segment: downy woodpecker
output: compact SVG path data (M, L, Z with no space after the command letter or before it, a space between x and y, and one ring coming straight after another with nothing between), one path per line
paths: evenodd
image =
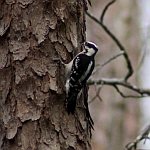
M66 105L68 113L74 113L76 105L76 101L78 97L78 95L88 79L92 73L93 69L94 69L95 63L94 57L98 50L98 46L95 44L91 42L85 42L83 45L83 51L76 55L70 63L65 65L66 77L66 86L65 84L66 90L66 94L67 96L66 101Z

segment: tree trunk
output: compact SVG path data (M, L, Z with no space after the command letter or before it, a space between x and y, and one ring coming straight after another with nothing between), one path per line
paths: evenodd
M84 12L85 6L84 1L68 0L42 0L44 1L22 0L9 0L3 1L0 2L0 83L0 150L66 150L64 149L72 150L87 150L91 148L90 143L91 131L87 121L82 101L78 102L75 114L73 115L68 115L65 108L65 99L64 84L65 80L64 75L64 69L59 61L55 59L61 57L63 61L68 62L71 60L73 55L78 52L81 44L85 39L85 17Z

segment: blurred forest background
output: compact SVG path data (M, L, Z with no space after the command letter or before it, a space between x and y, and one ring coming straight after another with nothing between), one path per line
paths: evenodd
M122 98L118 92L111 86L105 86L101 88L100 95L102 102L97 97L90 105L90 109L91 115L95 123L95 131L93 131L92 144L93 150L120 150L124 148L129 142L133 141L143 127L149 123L150 113L149 104L150 106L150 98L144 98L140 99L136 98ZM128 80L132 83L140 87L145 88L150 88L150 70L147 69L150 63L150 55L148 50L150 46L149 42L150 10L150 0L118 0L109 7L104 18L104 23L110 30L120 41L126 49L132 64L134 71L133 76ZM100 26L87 16L87 40L95 42L99 47L99 52L96 59L96 64L101 64L108 60L111 57L120 52L117 46L114 42L109 36ZM99 72L94 75L94 78L104 78L121 78L126 74L127 70L126 63L123 57L121 56L103 67ZM89 7L88 12L92 14L99 19L101 14L103 10L110 0L92 0L92 7ZM95 96L97 86L90 86L90 100ZM120 87L121 91L127 95L135 93L125 88ZM141 148L150 148L148 139L145 145L141 144Z

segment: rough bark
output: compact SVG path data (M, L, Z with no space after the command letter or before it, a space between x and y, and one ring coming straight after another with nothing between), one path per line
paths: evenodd
M83 1L69 0L59 0L61 1L51 0L36 1L30 0L25 1L23 0L2 0L0 3L0 79L0 150L7 150L64 150L66 149L71 150L76 149L81 150L90 149L90 128L87 122L82 101L78 103L75 115L68 115L64 105L65 101L64 84L64 69L59 61L55 61L54 58L59 58L59 56L66 62L70 61L73 54L77 52L80 45L85 39L85 28L84 9L85 5Z

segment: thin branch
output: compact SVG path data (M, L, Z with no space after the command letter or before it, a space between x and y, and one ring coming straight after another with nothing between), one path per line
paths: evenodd
M119 86L114 85L114 87L120 95L124 98L142 98L144 96L140 96L130 95L124 95L120 90L118 87Z
M102 101L102 100L99 93L100 93L101 90L103 85L101 84L98 89L98 91L96 85L95 86L96 98L97 96L100 101Z
M88 103L90 104L92 102L98 97L100 101L102 101L101 97L99 95L101 89L103 85L100 85L97 91L96 87L95 86L96 91L95 89L96 93L96 94Z
M101 26L104 30L111 38L123 53L123 55L126 61L128 70L127 74L122 78L120 79L103 79L105 78L99 79L93 79L89 80L88 84L90 85L99 84L109 85L114 87L119 93L122 97L126 98L131 97L138 98L143 97L150 96L150 90L145 90L138 87L127 82L128 78L132 76L133 72L133 68L131 62L127 53L124 47L114 34L110 31L104 23L103 24L104 17L109 6L115 2L115 0L113 0L107 4L102 12L100 19L101 20L99 20L88 12L85 13L90 17L90 18ZM124 95L120 90L118 87L118 85L125 87L134 91L139 94L140 94L140 96L128 95ZM114 59L118 57L118 54L116 57L112 57L112 58L105 62L101 65L100 65L99 69L100 69L105 65L107 64ZM97 72L96 70L95 72Z
M150 132L150 125L149 125L147 126L146 126L136 138L133 142L131 142L126 145L124 150L132 150L133 148L136 149L138 143L143 140L150 139L148 136L148 135Z
M133 68L127 53L126 53L125 49L118 39L116 37L103 23L104 22L102 22L106 11L105 12L104 10L101 17L102 19L102 21L100 21L95 17L88 12L85 13L93 20L101 26L104 30L112 39L114 41L121 51L124 51L124 58L125 58L127 63L128 71L124 78L126 80L130 77L132 76L133 72ZM108 3L106 6L109 6L112 5ZM106 10L108 9L105 7Z
M121 43L120 42L110 30L100 21L94 16L92 15L88 12L85 13L93 20L101 26L105 31L113 40L117 45L119 48L119 49L123 51L125 49Z
M112 0L114 1L109 2L105 7L101 15L100 20L103 24L104 16L109 6L113 4L116 0Z
M113 60L120 56L124 54L124 51L121 52L115 55L110 58L105 62L98 66L100 67L96 68L96 70L92 73L94 74L100 70L100 69Z
M110 79L104 78L100 78L102 79L90 79L88 82L89 85L94 85L95 83L98 84L102 84L107 85L114 86L114 87L118 85L125 87L132 90L133 91L134 91L139 94L140 94L140 96L131 96L134 97L139 98L141 96L141 97L145 97L150 96L150 90L145 90L140 88L125 81L123 80L125 79L118 79L114 78Z

